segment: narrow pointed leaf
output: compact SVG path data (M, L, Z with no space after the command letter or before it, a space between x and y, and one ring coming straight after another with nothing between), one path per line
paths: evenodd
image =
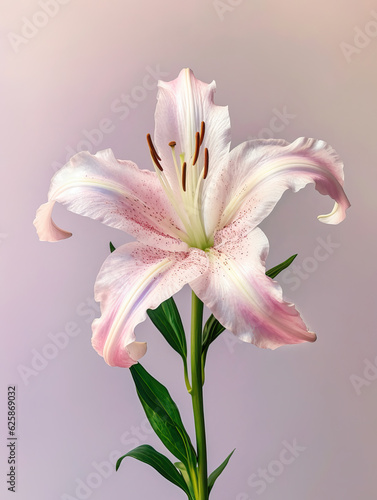
M173 298L172 297L162 303L161 303L159 307L153 310L151 309L147 310L148 316L174 350L179 353L185 361L187 357L187 349L186 338L180 315Z
M132 457L151 466L165 478L180 488L189 496L189 490L183 477L178 471L177 469L169 459L157 451L150 445L141 445L119 458L116 464L116 470L118 470L123 459L127 457Z
M204 327L203 332L203 338L202 353L204 361L205 362L206 357L208 349L210 345L225 329L212 314L207 321Z
M292 256L282 263L272 268L265 273L267 276L273 279L274 278L285 269L290 265L297 256L297 254L292 255Z
M189 468L196 467L197 460L195 451L192 445L189 437L184 427L177 407L166 388L154 378L139 363L132 366L130 370L135 383L138 395L147 417L152 427L158 436L169 451Z
M110 241L109 245L111 254L115 249L116 249L114 245L113 245L111 241Z
M212 472L208 479L208 492L209 494L215 482L219 475L223 472L235 450L233 450L223 462L216 470Z

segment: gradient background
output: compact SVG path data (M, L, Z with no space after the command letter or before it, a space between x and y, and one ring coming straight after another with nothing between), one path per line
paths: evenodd
M2 337L1 498L12 498L6 486L6 386L17 385L17 496L20 500L179 499L185 495L147 466L129 458L116 473L102 465L102 477L95 466L146 441L161 451L165 450L147 426L128 370L108 367L90 346L91 320L98 314L91 301L96 274L108 253L109 239L117 246L130 240L129 236L56 206L55 221L75 236L59 244L39 243L32 223L37 207L45 202L51 175L73 152L84 148L85 131L96 130L103 119L111 120L111 130L89 148L94 152L111 146L118 158L134 160L142 169L151 167L145 135L153 131L156 90L140 90L149 68L160 71L162 80L174 80L182 67L190 66L201 81L217 81L216 103L229 106L233 146L251 137L266 134L291 140L303 135L324 139L337 150L345 162L346 190L352 204L346 220L338 226L321 225L315 218L333 205L310 186L296 195L287 192L262 227L272 244L267 267L271 267L297 252L296 267L279 276L286 298L296 303L309 327L318 334L318 342L268 351L237 342L227 333L214 344L208 358L205 403L209 451L209 470L213 470L235 446L237 450L211 494L215 500L316 500L320 499L369 500L376 498L376 454L377 380L376 309L376 228L377 3L368 1L225 0L217 3L210 1L111 1L67 0L46 23L38 0L1 1L1 192L0 253ZM191 434L193 430L190 398L185 391L180 360L148 321L137 327L137 339L148 341L149 349L143 365L168 387ZM21 35L26 17L44 25L24 43L12 47L8 34ZM51 337L72 326L80 331L64 348L51 350ZM280 467L277 461L287 441L303 448L291 464ZM260 467L278 472L262 493L252 482ZM175 296L185 321L189 325L189 288ZM323 261L314 258L321 238L337 244ZM271 129L271 119L285 108L291 116L277 133ZM132 95L132 107L119 112L121 94ZM52 356L35 370L32 364L36 353Z

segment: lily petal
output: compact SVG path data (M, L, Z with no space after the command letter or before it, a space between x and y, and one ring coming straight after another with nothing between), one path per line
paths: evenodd
M71 237L72 233L64 230L59 227L55 223L52 218L52 211L56 201L49 201L38 208L34 222L40 241L59 241Z
M158 153L162 158L161 163L171 186L176 190L179 183L172 158L172 152L168 142L176 142L175 149L178 155L185 153L185 160L189 166L193 159L195 150L195 134L201 131L201 121L205 122L205 133L198 160L198 165L204 165L204 151L206 147L209 151L210 159L210 165L216 166L229 151L230 147L230 120L227 106L218 106L214 104L214 95L216 88L215 82L207 84L197 79L189 68L182 70L177 79L169 82L159 81L158 100L155 115L155 131L154 138Z
M287 188L291 188L295 193L310 183L314 183L316 188L320 193L329 195L336 202L331 214L318 216L320 221L331 224L337 224L345 218L345 213L350 204L343 190L343 165L336 152L323 141L304 138L300 138L290 144L282 140L261 140L245 142L230 152L229 160L224 172L217 179L213 179L212 189L223 208L223 213L218 228L223 228L235 221L247 232L257 226L272 210Z
M212 312L219 322L243 341L252 343L260 347L274 349L282 345L316 340L316 335L308 330L293 304L285 302L282 297L282 290L279 284L265 275L265 260L267 256L269 246L266 235L257 227L245 237L224 243L220 247L216 247L217 237L215 241L215 247L206 252L209 260L207 272L189 284L193 290ZM219 234L219 241L223 241L221 234Z
M110 226L128 232L139 240L157 247L173 250L186 250L188 245L178 239L183 234L179 227L179 220L165 195L155 172L140 170L133 162L116 160L109 148L94 155L87 152L78 153L52 177L48 198L49 201L38 209L34 224L41 240L52 241L68 238L72 234L61 229L52 221L51 214L55 201L65 204L70 211L90 217Z
M146 246L138 242L133 242L120 247L111 254L105 261L98 275L95 286L95 300L101 303L101 317L95 320L92 325L93 332L92 341L93 347L105 360L111 366L129 367L136 363L139 358L145 354L146 348L145 343L135 342L134 328L147 318L146 309L155 309L164 301L176 293L187 283L206 271L207 261L204 251L193 248L186 252L170 252Z

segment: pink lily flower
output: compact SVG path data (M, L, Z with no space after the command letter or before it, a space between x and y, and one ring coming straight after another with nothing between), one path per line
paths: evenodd
M154 141L148 133L147 141L155 171L141 170L132 162L117 160L110 149L92 155L87 152L77 153L52 179L47 202L38 209L34 223L41 240L56 241L72 236L53 222L51 215L55 201L64 204L70 211L90 217L110 226L131 233L137 240L120 247L106 259L98 275L95 286L95 298L101 304L101 317L93 321L92 345L110 366L130 367L146 353L146 343L136 341L134 328L147 317L146 311L157 307L187 284L211 311L221 324L244 341L266 348L315 340L317 336L308 330L294 305L283 301L281 286L265 275L265 263L269 247L267 237L257 226L272 210L287 188L296 192L312 182L319 193L328 195L336 202L331 213L317 217L323 223L336 224L342 221L350 204L343 190L343 165L335 151L322 140L300 138L290 144L282 140L248 140L230 151L230 121L227 107L214 105L215 81L208 85L196 79L190 69L183 69L175 81L159 82Z

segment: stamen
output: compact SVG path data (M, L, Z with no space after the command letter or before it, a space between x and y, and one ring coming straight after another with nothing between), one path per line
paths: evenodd
M151 136L150 134L147 134L147 138L148 144L150 148L155 154L155 155L160 162L161 160L161 159L156 150L152 141Z
M209 161L209 157L208 148L205 148L204 168L203 179L207 179L206 178L208 174Z
M199 141L200 143L200 137L199 132L196 132L195 139L195 150L193 162L193 165L195 165L199 155L199 150L200 146Z
M160 171L163 171L163 169L159 161L161 160L161 159L157 153L153 144L150 134L147 134L147 140L151 155L153 160Z
M187 166L185 161L182 166L182 183L183 191L186 191L186 168Z
M163 167L161 165L154 151L152 150L150 150L150 152L154 162L160 171L163 171Z
M176 142L174 141L170 141L168 145L172 148L174 148L176 146Z
M202 120L201 125L200 140L199 144L201 147L204 138L205 130L205 124Z

